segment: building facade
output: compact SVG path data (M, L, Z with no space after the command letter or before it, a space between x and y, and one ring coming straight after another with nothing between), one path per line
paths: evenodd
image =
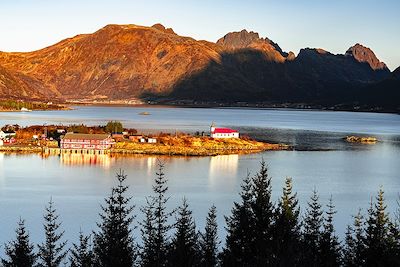
M228 128L218 128L213 125L210 128L210 136L213 138L239 138L239 132L235 130Z
M99 150L105 150L110 149L114 142L109 134L84 134L68 133L60 140L60 149L78 149Z

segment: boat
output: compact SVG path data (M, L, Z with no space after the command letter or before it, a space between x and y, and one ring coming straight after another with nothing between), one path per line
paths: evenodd
M22 107L20 111L23 112L30 112L33 110L27 109L29 108Z
M148 112L140 112L139 115L152 115Z

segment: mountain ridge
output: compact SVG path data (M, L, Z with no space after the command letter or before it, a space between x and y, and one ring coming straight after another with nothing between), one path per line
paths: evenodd
M92 33L88 34L80 34L39 50L30 52L0 52L0 97L5 98L22 96L26 98L72 100L79 99L104 100L140 98L145 99L163 98L180 100L236 102L241 101L255 102L260 101L283 102L336 103L348 101L361 102L354 93L360 88L387 79L391 74L386 65L377 58L372 50L359 44L350 47L344 54L336 55L322 49L309 48L301 49L296 57L293 52L284 52L277 43L254 32L245 30L227 33L215 43L178 35L170 28L157 24L150 27L131 24L122 25L110 24Z

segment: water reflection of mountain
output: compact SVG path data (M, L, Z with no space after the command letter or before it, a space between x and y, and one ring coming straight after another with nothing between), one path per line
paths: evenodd
M210 156L209 173L209 186L215 189L220 188L224 188L228 190L234 188L236 183L236 178L237 174L238 166L239 155L234 154L232 155L222 155L211 157Z
M112 161L113 159L108 155L100 155L80 154L61 154L60 157L60 162L64 165L70 165L68 166L75 165L94 165L107 169L109 169Z

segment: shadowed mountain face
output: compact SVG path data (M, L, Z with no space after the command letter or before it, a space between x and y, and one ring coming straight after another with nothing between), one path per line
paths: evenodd
M358 96L360 88L385 80L391 75L385 64L379 61L370 49L357 44L349 49L345 55L335 55L321 49L302 49L297 57L292 52L286 53L275 43L267 38L260 38L257 33L245 31L229 33L215 43L200 41L178 35L171 29L157 24L151 27L131 25L109 25L92 34L79 35L38 51L23 53L0 53L0 97L7 98L12 97L62 99L105 99L122 100L141 97L161 98L202 101L236 102L240 101L257 102L263 101L276 102L340 103L354 101L363 101Z

